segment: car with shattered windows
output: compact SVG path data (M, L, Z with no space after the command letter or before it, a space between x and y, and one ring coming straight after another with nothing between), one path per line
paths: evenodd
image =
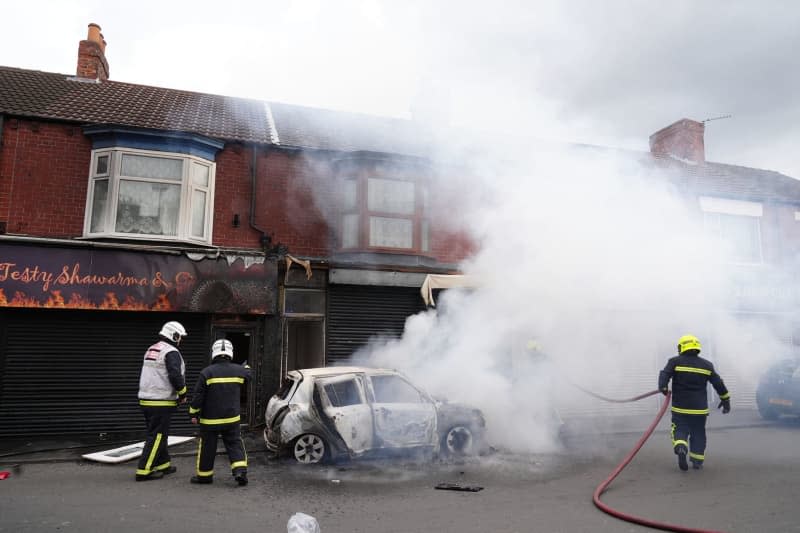
M782 415L800 415L800 357L788 357L782 359L770 366L760 378L756 393L756 405L761 416L768 420L776 420Z
M390 452L419 452L424 457L473 455L486 451L485 420L480 410L434 398L399 372L393 370L362 367L324 367L289 371L279 391L270 399L266 408L264 438L269 451L279 456L291 456L298 462L307 464L338 461L352 458L378 456Z

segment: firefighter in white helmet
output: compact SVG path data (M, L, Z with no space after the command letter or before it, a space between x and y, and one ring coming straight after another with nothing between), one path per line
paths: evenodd
M229 458L232 474L239 486L248 484L247 471L247 455L240 431L240 401L242 388L246 386L250 378L250 371L248 366L233 363L233 345L229 340L221 339L214 342L212 349L212 364L202 370L195 387L189 409L193 424L199 424L199 434L196 475L191 478L191 483L208 484L213 482L214 464L217 447L217 437L221 436Z
M139 401L146 423L146 441L137 467L135 479L141 481L156 479L175 472L176 468L170 464L170 458L167 445L171 418L179 403L185 403L187 390L185 380L185 364L178 346L187 333L183 325L176 321L169 321L164 324L159 333L160 340L148 348L145 353L140 378L138 395Z

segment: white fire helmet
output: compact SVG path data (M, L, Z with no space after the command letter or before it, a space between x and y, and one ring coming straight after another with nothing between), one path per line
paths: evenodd
M177 343L184 337L188 335L185 329L182 324L176 321L169 321L163 325L161 330L158 334L176 343Z
M227 357L231 360L233 360L233 348L232 343L228 340L224 339L220 339L215 341L212 347L212 359L222 356Z

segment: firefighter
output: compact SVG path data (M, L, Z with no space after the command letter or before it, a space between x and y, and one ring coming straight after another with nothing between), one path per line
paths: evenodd
M176 468L170 464L170 457L168 451L168 437L171 418L179 403L186 403L185 364L178 346L187 333L183 325L175 321L169 321L163 325L159 333L160 340L148 348L145 353L140 378L138 395L139 401L146 423L146 441L137 467L135 479L141 481L156 479L175 472Z
M658 388L664 395L668 394L668 384L672 379L672 418L671 433L673 449L678 458L679 470L688 471L687 453L694 469L702 469L706 444L706 423L709 412L707 396L707 383L711 383L720 398L719 407L725 415L730 412L730 395L724 383L711 362L699 356L701 345L699 339L692 335L683 335L678 342L678 355L669 359L665 367L659 374Z
M250 378L249 367L233 363L233 346L229 340L221 339L214 342L212 349L212 364L201 370L189 408L192 424L199 424L199 434L196 475L191 478L191 483L208 484L213 482L213 473L217 444L217 437L221 436L229 458L232 474L239 486L247 485L247 457L240 431L240 406L241 388L245 386Z

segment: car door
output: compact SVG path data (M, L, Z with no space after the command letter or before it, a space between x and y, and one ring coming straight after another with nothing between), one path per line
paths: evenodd
M315 382L321 401L324 414L333 424L341 437L352 453L359 454L372 448L373 442L373 415L372 410L366 400L363 378L359 375L348 374L339 376L324 378L317 378Z
M391 448L401 448L423 446L434 446L437 442L437 418L435 406L429 397L401 376L396 374L374 374L369 376L372 394L376 441L376 447Z

